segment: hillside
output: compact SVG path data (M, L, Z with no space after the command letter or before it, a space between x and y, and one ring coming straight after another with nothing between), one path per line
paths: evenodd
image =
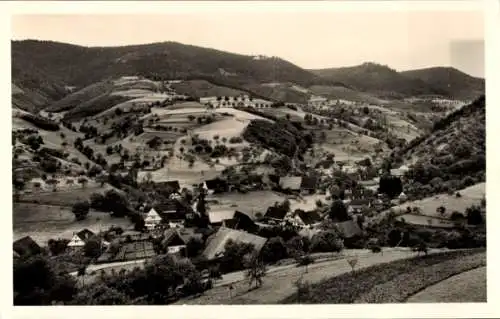
M413 169L409 171L408 176L414 182L413 186L419 189L425 185L424 190L447 191L466 187L485 180L485 97L483 96L472 103L452 113L435 123L431 133L415 139L406 147L400 151L396 158L401 159L407 163L414 163Z
M275 81L286 82L291 82L303 85L307 85L321 80L310 72L279 58L255 59L251 56L242 55L172 42L116 47L86 47L47 41L24 40L12 42L13 67L20 67L29 61L38 69L48 74L52 77L69 85L84 86L111 77L138 74L145 76L154 76L166 79L192 79L208 77L234 85L239 84L258 83Z
M409 96L429 94L446 94L446 92L432 87L420 79L415 79L407 77L388 67L374 63L365 63L361 65L351 67L333 68L328 69L310 70L315 74L331 81L338 81L357 89L366 92L376 93L383 96L399 96L397 95Z
M462 99L469 100L474 99L483 94L485 90L485 80L480 78L473 77L454 68L448 67L435 67L433 68L429 68L409 71L401 72L400 74L411 78L420 80L437 89L447 91L449 96L456 99Z
M34 113L46 105L62 98L67 94L67 91L62 83L56 80L51 78L45 73L33 66L28 61L21 67L13 62L12 71L12 106L30 112Z

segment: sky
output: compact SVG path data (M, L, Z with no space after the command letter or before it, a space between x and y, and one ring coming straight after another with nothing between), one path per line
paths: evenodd
M328 12L191 12L150 15L146 14L99 15L95 14L67 15L13 15L11 23L12 39L41 39L90 46L113 46L171 41L217 49L242 54L278 56L306 69L351 66L366 62L374 62L387 65L399 71L436 66L452 66L474 76L484 77L484 20L482 11L428 11Z

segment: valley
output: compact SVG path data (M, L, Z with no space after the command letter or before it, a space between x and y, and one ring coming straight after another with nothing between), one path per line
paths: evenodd
M56 286L45 287L51 296L29 295L30 287L17 290L14 304L43 304L48 302L71 305L147 304L156 305L175 303L199 304L411 302L431 299L468 301L473 292L457 296L444 296L440 282L457 288L461 272L469 282L467 272L486 267L486 173L484 81L451 68L433 68L402 72L371 62L348 68L307 70L280 58L259 58L170 42L133 46L96 48L46 41L12 41L12 157L14 278L20 278L39 265L72 293L62 296ZM485 291L484 283L473 289Z

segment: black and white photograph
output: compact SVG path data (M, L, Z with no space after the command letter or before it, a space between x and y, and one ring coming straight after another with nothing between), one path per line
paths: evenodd
M486 128L485 7L480 1L437 7L386 6L343 9L338 4L332 9L307 10L286 1L274 3L274 7L241 5L187 6L193 10L158 9L153 12L35 12L10 15L10 124L12 173L12 238L12 269L12 306L194 305L298 305L488 303L486 248Z

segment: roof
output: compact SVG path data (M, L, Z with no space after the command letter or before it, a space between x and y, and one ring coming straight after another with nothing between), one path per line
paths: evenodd
M216 179L206 180L205 183L207 189L214 190L220 188L225 188L227 187L227 183L225 180L218 178L214 178Z
M214 211L209 211L208 214L210 222L210 223L214 224L215 223L219 223L223 221L224 220L233 218L235 211L233 210L216 210Z
M291 176L287 177L281 177L279 181L279 184L282 189L300 190L301 185L302 181L302 177L298 176Z
M318 179L317 177L311 176L306 176L308 177L303 177L302 180L300 187L300 188L305 189L315 189L317 185Z
M164 238L162 242L163 246L172 246L185 245L187 244L187 240L181 236L180 235L178 230L176 229L167 229L164 233Z
M315 211L311 211L307 212L303 211L299 211L298 214L298 215L305 224L313 224L321 221L322 219L320 215Z
M353 220L349 220L342 222L336 223L336 225L344 238L349 238L362 234L362 231L357 223Z
M77 233L76 234L81 240L85 242L89 239L95 236L97 236L93 232L86 228Z
M279 207L273 206L272 206L268 208L264 216L264 217L282 220L286 216L287 212L287 211Z
M162 187L166 187L172 190L173 191L179 191L180 189L180 185L178 180L171 180L173 181L157 182L156 185Z
M303 237L307 237L308 239L312 239L312 237L313 237L319 233L323 232L321 231L323 230L318 229L302 228L299 232L298 234Z
M26 255L33 255L37 254L41 252L41 248L30 236L26 236L17 240L13 242L13 248L14 252L15 252L21 256Z
M253 244L256 251L260 253L260 251L268 239L245 232L224 227L220 227L218 231L213 235L205 249L202 254L206 258L209 260L219 257L224 252L226 243L230 240L239 243L244 243Z
M366 199L352 199L349 203L350 206L368 206L370 204L370 200Z

